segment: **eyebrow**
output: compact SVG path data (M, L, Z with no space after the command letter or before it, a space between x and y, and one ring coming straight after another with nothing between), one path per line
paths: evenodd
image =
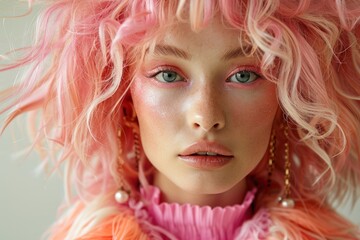
M252 46L248 45L246 46L238 47L238 48L230 50L225 53L221 59L222 60L230 60L239 57L249 56L250 55L252 50Z
M191 59L191 54L190 54L184 50L181 49L174 46L159 44L155 46L153 54L158 55L170 55L184 59L188 60ZM221 60L223 60L227 61L235 58L249 55L251 53L252 47L250 46L243 46L227 51L221 58Z
M191 55L185 51L181 49L174 46L166 45L156 45L154 49L154 54L157 55L172 55L176 57L182 58L188 60L191 58Z

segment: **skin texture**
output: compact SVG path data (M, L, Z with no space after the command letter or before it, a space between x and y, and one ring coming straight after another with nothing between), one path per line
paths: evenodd
M278 107L275 84L262 78L258 60L254 57L245 56L242 51L235 51L240 47L239 32L225 27L219 21L215 20L200 32L193 32L188 24L182 23L175 24L157 43L155 48L147 51L145 58L131 86L131 93L140 128L142 145L146 155L156 169L153 183L163 191L162 201L214 206L225 206L241 202L247 190L246 177L264 157L267 149L272 127ZM197 168L189 165L178 156L190 146L198 141L215 142L227 148L233 156L224 166L212 168ZM246 71L245 79L252 80L245 83L238 82L235 74L240 71ZM165 82L164 79L176 81L169 83Z

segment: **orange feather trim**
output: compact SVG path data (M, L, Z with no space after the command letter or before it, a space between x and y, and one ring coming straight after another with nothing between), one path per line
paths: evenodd
M92 239L105 240L119 239L126 240L131 240L135 239L144 240L148 239L148 234L144 233L139 224L137 219L132 215L130 215L125 213L121 213L114 216L109 217L96 227L84 236L76 239L79 240L88 240Z

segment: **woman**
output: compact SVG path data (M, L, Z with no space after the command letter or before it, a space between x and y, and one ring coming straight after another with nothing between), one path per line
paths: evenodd
M87 1L62 0L49 2L39 21L36 43L26 51L21 59L3 70L30 64L22 84L7 91L1 99L14 101L2 110L12 112L5 125L22 113L40 114L40 120L31 122L37 131L36 144L49 144L47 158L55 159L55 169L64 166L66 199L61 215L49 233L49 239L354 239L360 238L359 229L335 213L330 205L334 200L341 201L349 194L356 198L360 179L359 143L360 87L360 6L358 1L224 1L181 1L141 0L118 1L96 0Z

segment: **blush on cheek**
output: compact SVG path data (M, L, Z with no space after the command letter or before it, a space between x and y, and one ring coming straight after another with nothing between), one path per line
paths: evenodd
M233 114L233 119L232 121L236 123L241 124L242 127L251 128L264 127L272 124L273 121L276 113L277 107L269 106L256 106L251 107L247 107L240 110L235 110L236 114Z
M239 132L244 133L249 136L249 138L253 139L257 141L263 136L267 139L268 134L270 137L272 127L274 122L278 107L276 99L268 99L267 101L263 100L254 102L250 102L249 104L245 104L241 107L233 108L233 112L236 113L232 115L232 120L235 124L235 127L239 129ZM266 104L263 103L266 102Z
M156 120L168 118L168 117L173 115L174 107L173 103L174 103L172 94L171 94L165 89L161 89L151 84L149 80L143 77L138 77L140 78L135 79L131 87L131 93L135 109L137 113L138 117L143 118L149 120ZM141 119L138 120L141 121Z
M271 89L272 91L268 89L259 100L258 98L254 103L249 106L252 109L249 109L248 116L249 120L257 124L258 125L271 126L274 120L278 107L278 103L276 97L274 93L276 89Z

